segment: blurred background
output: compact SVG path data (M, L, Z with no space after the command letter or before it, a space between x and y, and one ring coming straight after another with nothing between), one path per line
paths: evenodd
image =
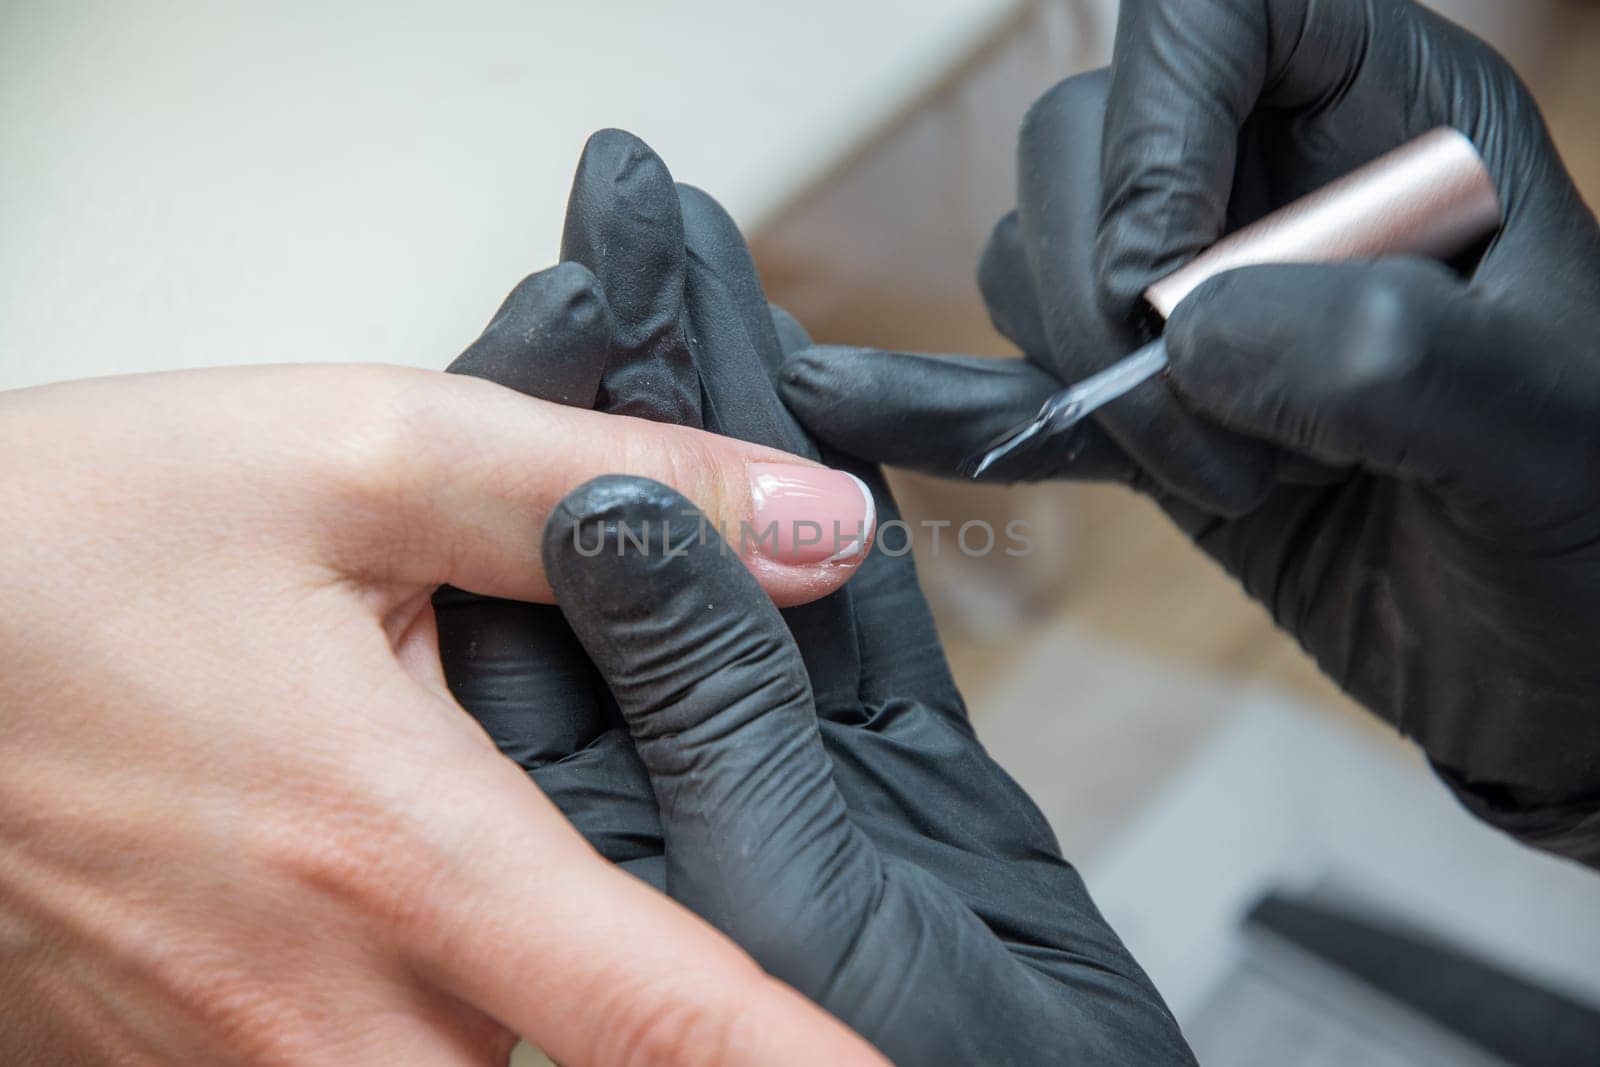
M0 0L0 389L98 374L245 362L368 360L441 367L475 334L516 279L555 260L567 183L585 136L604 125L631 128L658 149L677 175L716 194L748 231L771 298L791 309L819 340L1010 356L989 325L972 276L993 221L1012 206L1013 136L1025 106L1061 77L1105 63L1116 18L1115 0L824 0L785 6L727 0L538 2L216 4L197 0ZM1600 877L1521 849L1468 821L1408 747L1343 698L1262 612L1143 501L1117 488L1048 486L1004 491L895 476L909 518L1027 520L1040 550L1026 559L925 556L921 572L979 731L1001 761L1035 794L1111 920L1161 987L1207 1064L1530 1062L1481 1004L1516 1005L1517 1034L1545 1033L1542 1062L1600 1062ZM1528 79L1590 204L1600 199L1600 9L1571 0L1438 0L1433 5L1495 43ZM1441 1004L1418 992L1417 969L1462 994Z

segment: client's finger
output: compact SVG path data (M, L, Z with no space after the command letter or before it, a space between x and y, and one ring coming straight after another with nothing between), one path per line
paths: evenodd
M355 576L403 587L447 583L474 593L548 603L552 594L534 554L528 551L557 503L569 490L601 474L626 472L674 485L735 542L741 558L775 601L804 603L839 588L859 564L860 554L841 558L829 546L826 531L870 525L870 505L855 478L791 455L698 431L634 418L581 411L542 402L472 378L391 368L337 368L324 373L363 379L328 392L345 398L342 410L324 409L307 433L331 436L336 468L313 495L335 567ZM348 410L351 396L360 396L362 411Z

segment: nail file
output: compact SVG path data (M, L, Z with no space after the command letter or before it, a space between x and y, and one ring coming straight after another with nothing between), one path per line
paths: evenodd
M1206 280L1222 272L1249 265L1360 260L1409 254L1445 260L1472 247L1498 229L1502 209L1491 175L1471 140L1453 128L1439 127L1382 156L1367 165L1229 235L1147 289L1143 296L1153 328L1158 329L1181 301ZM964 463L963 472L975 479L1029 443L1040 444L1071 430L1095 411L1158 374L1168 365L1165 344L1159 337L1115 364L1051 396L1033 419L996 439L985 451Z

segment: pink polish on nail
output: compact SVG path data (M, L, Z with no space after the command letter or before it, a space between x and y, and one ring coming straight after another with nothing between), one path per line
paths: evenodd
M851 474L827 468L785 464L758 463L750 465L751 491L754 506L752 528L741 532L740 552L763 556L780 563L801 565L854 561L865 555L875 528L875 503L867 485Z

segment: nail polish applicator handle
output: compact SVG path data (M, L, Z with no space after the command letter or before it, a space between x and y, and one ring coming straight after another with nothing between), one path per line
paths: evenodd
M1339 179L1226 236L1143 292L1152 332L1157 332L1180 302L1210 277L1240 267L1263 264L1350 261L1406 254L1445 260L1468 249L1498 229L1502 209L1493 180L1471 140L1454 129L1440 126ZM1126 358L1050 397L1033 420L1003 436L967 465L973 478L1030 440L1059 434L1167 367L1165 342L1159 337Z

